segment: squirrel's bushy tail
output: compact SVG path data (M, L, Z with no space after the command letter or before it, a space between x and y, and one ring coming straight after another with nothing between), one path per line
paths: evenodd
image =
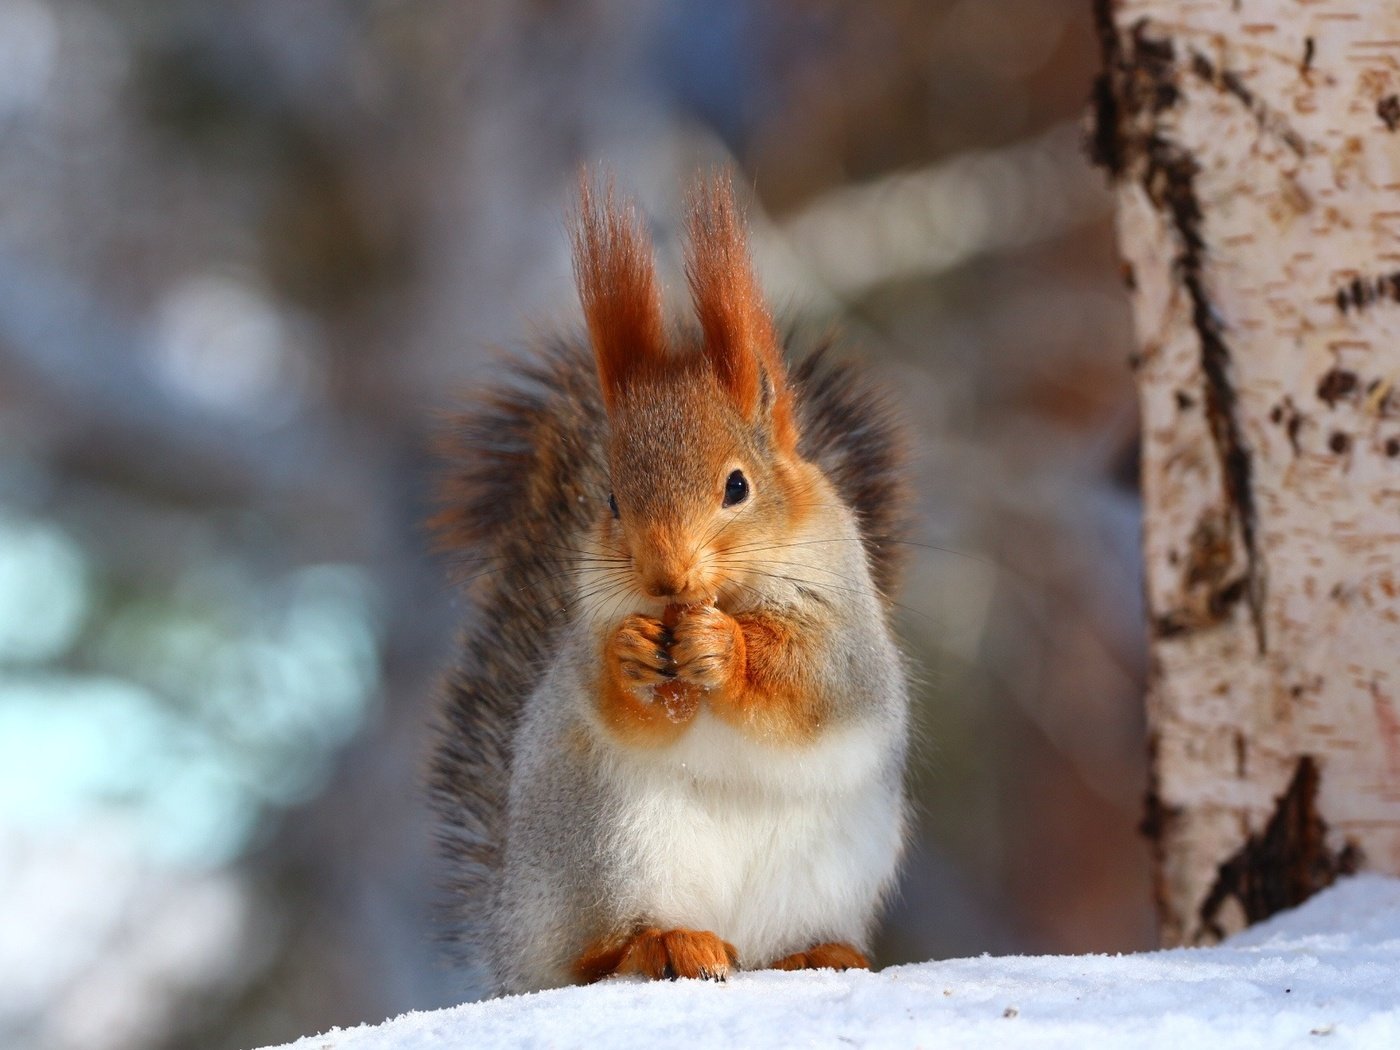
M607 423L592 354L582 343L561 343L513 367L506 380L479 399L473 409L451 421L442 440L441 510L431 523L438 544L448 555L473 604L457 664L445 682L440 741L431 767L430 792L441 819L440 836L450 866L451 939L468 949L486 935L500 865L514 731L524 701L535 686L569 619L575 557L590 523L605 510L609 488L605 447ZM791 377L804 457L819 466L857 516L874 581L881 594L891 598L907 522L903 430L878 390L854 364L825 362L825 347L798 364Z
M472 604L456 664L445 680L440 737L431 768L429 789L440 818L439 837L449 864L450 941L469 951L486 931L501 856L513 735L519 713L567 621L574 549L609 491L602 439L607 427L592 359L582 347L559 344L513 367L504 381L477 400L471 410L451 420L441 439L440 509L430 526Z
M795 392L801 457L818 466L856 516L874 584L886 603L892 602L906 553L912 503L906 467L910 450L906 428L886 394L857 363L827 361L830 343L825 343L794 367L790 378Z

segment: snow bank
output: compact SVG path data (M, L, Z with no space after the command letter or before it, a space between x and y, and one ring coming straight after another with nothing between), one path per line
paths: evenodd
M377 1027L337 1030L288 1045L295 1050L427 1050L431 1048L597 1047L716 1046L1022 1047L1269 1048L1294 1046L1400 1048L1400 879L1362 876L1343 881L1296 910L1258 925L1219 947L1112 956L993 957L935 962L869 972L747 973L720 984L696 981L657 983L623 980L406 1015Z

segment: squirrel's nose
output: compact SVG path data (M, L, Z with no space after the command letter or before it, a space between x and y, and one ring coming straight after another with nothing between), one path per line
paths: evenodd
M655 598L673 598L685 592L687 588L687 580L685 575L677 573L668 573L654 576L645 588L648 595Z

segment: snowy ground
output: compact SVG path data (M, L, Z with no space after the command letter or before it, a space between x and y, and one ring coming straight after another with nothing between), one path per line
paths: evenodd
M1400 1049L1400 879L1364 876L1342 882L1296 910L1254 927L1220 947L1114 956L984 957L891 968L880 972L750 973L721 984L693 981L654 983L621 980L402 1016L380 1026L335 1031L289 1044L296 1050L426 1050L430 1048L563 1047L750 1046L967 1047L1136 1047L1172 1050L1302 1047Z

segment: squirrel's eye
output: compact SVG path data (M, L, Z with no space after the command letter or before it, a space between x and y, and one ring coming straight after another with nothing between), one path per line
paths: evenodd
M620 515L617 503L614 494L610 492L608 499L608 504L611 512L614 519L619 519Z
M741 471L735 470L728 476L725 487L723 502L723 506L727 507L736 505L744 501L749 496L749 484Z

